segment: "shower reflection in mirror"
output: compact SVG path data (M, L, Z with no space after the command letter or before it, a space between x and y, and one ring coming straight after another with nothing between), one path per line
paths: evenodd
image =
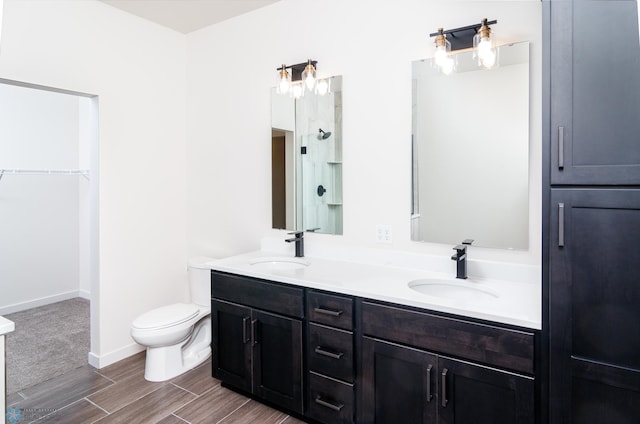
M340 75L323 79L316 77L315 84L309 88L300 75L299 83L295 81L297 71L291 70L294 77L290 89L284 90L279 86L272 88L272 228L301 231L317 227L316 233L343 234L342 205L342 85ZM302 85L303 95L292 94L296 84Z

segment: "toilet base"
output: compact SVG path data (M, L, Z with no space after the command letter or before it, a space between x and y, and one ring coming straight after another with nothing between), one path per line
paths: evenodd
M193 333L185 340L175 345L160 347L147 347L144 376L147 381L158 382L165 381L180 375L194 368L202 363L211 356L211 322L209 316L196 324Z

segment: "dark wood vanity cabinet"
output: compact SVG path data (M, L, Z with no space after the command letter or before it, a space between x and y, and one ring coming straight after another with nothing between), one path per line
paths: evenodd
M640 423L640 287L638 273L640 261L640 189L552 189L551 203L555 209L550 227L550 377L551 423L585 423L605 422L609 424Z
M545 358L549 379L542 400L548 400L548 422L552 424L625 423L640 423L640 287L638 278L640 223L640 46L638 42L637 3L632 0L553 0L543 3L543 80L543 272L544 326L549 355ZM611 43L594 30L604 22L614 23L617 42Z
M390 423L407 422L416 423L477 424L492 423L534 424L535 420L535 401L533 333L507 329L438 316L397 307L363 302L362 307L363 324L361 405L359 422Z
M214 271L212 275L212 321L213 375L225 384L302 416L314 423L333 424L367 423L520 424L536 424L535 399L534 332L447 316L417 309Z
M638 41L637 4L632 0L552 0L550 4L550 14L545 26L550 41L544 47L549 54L550 118L550 161L551 183L555 185L640 185L640 47ZM613 42L596 29L606 22L614 24L617 41Z
M222 273L212 272L212 322L213 376L225 383L289 410L299 413L303 413L303 367L302 363L303 339L302 323L303 313L303 289Z

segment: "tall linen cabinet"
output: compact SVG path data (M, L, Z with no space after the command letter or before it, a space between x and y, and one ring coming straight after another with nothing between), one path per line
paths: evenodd
M640 423L640 47L636 1L630 0L551 0L543 2L544 59L543 70L543 259L544 333L548 342L548 421L553 424L580 424L605 422L611 424Z

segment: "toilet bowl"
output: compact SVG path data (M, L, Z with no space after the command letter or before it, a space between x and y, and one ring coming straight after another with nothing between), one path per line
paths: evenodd
M154 382L165 381L177 376L195 367L211 356L210 281L211 268L205 265L213 259L199 257L189 260L189 279L191 303L177 303L157 308L143 314L134 320L131 327L131 336L138 343L146 347L145 379Z

